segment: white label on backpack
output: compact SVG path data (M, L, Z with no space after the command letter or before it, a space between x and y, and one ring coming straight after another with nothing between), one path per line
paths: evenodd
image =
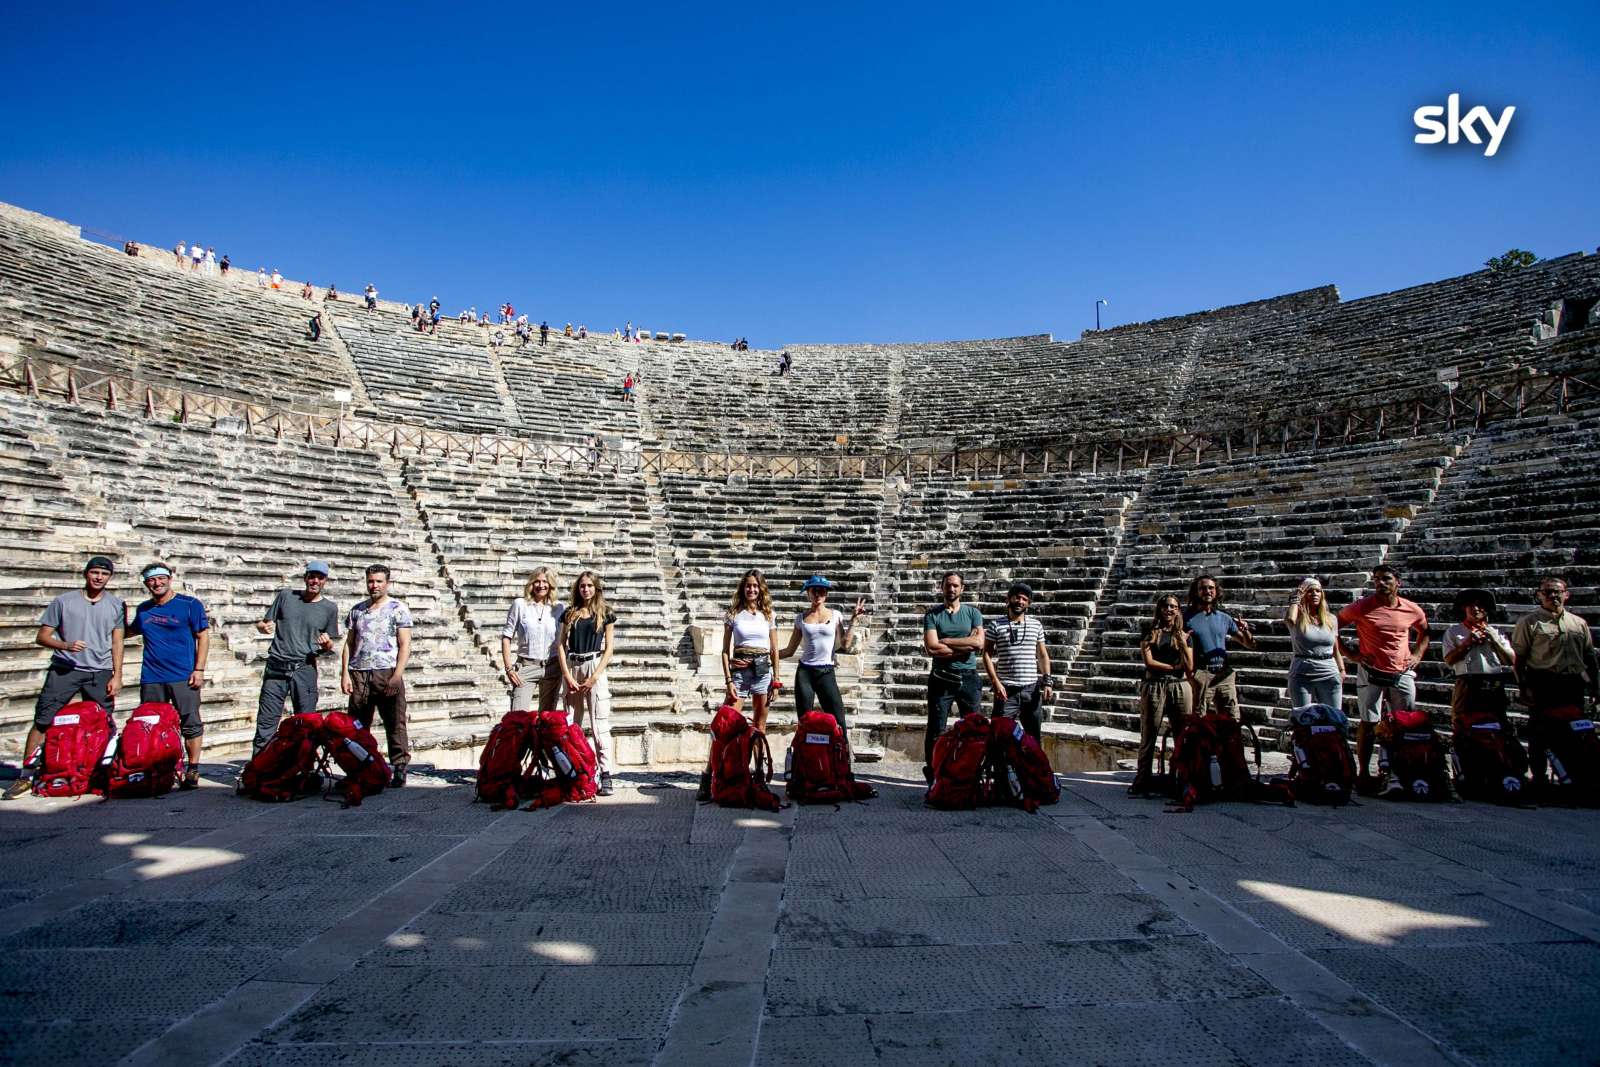
M131 718L133 722L145 723L154 726L159 725L161 720L159 716L153 715L142 715Z
M1024 729L1020 722L1014 723L1013 736L1016 741L1021 742L1024 734Z
M1573 720L1571 726L1574 731L1591 731L1595 729L1594 724L1591 720L1585 719Z
M53 725L72 725L79 724L81 720L81 716L75 712L71 714L58 714L53 721Z
M831 744L832 739L830 735L811 733L806 733L804 743L826 745Z

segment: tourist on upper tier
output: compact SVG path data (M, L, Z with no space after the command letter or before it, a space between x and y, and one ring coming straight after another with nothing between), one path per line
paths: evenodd
M197 598L175 591L171 569L162 563L150 563L140 574L150 598L135 607L133 618L126 631L128 638L142 637L144 643L140 682L140 703L165 703L179 712L180 732L185 742L187 767L179 788L193 789L198 787L204 728L200 712L201 695L209 652L209 623L204 606Z
M491 325L489 313L485 312L480 315L478 325L481 327L486 329Z
M308 281L303 284L300 294L304 300L309 300L313 299L313 289L311 283Z
M777 376L785 376L791 367L792 363L792 357L789 352L785 351L779 355Z
M85 564L83 588L54 597L42 615L34 643L53 651L22 752L25 765L40 745L57 712L80 696L101 705L110 714L122 682L125 609L123 601L106 590L115 570L109 557L95 555ZM31 789L32 780L21 776L7 789L3 799L15 799Z
M205 252L204 263L204 273L209 276L216 273L216 257L213 247L208 246Z
M256 627L259 632L274 636L266 657L262 686L260 691L253 752L259 752L271 740L288 696L296 714L318 710L318 655L331 653L340 634L337 604L322 595L330 574L328 562L313 559L305 565L303 590L280 590Z
M634 333L631 321L630 319L626 324L623 333L623 339L631 341Z
M935 741L944 730L952 701L962 715L978 711L981 693L978 671L978 654L984 646L984 619L976 607L960 603L965 581L958 571L948 571L940 581L943 603L926 611L922 621L924 648L932 659L927 684L927 718L924 745L925 761L923 772L928 782L933 780L932 754Z
M613 654L616 617L606 605L601 578L593 572L585 570L574 581L570 602L560 618L557 645L557 653L565 689L565 701L572 723L581 727L587 712L600 779L598 793L602 796L612 795L610 718L611 695L605 673Z
M531 336L531 329L525 321L519 321L514 329L519 348L524 347L527 343Z
M365 288L364 292L365 306L368 311L376 310L377 306L378 291L370 282Z
M512 600L500 641L502 663L511 689L511 710L551 710L557 708L562 686L562 673L556 649L556 636L566 606L555 600L556 574L548 567L540 566L533 571L524 586L523 595ZM537 693L538 705L533 702Z
M1353 657L1358 661L1358 697L1360 712L1357 739L1358 774L1361 779L1370 779L1370 759L1375 740L1375 724L1380 721L1382 705L1391 709L1414 709L1416 701L1415 671L1430 643L1426 615L1417 604L1398 595L1402 577L1391 565L1381 564L1372 571L1374 592L1343 608L1336 617L1341 625L1354 625L1359 641Z
M368 599L353 606L346 619L346 638L341 654L341 691L350 697L349 715L370 727L374 711L383 722L393 787L405 786L409 762L405 671L410 654L413 617L407 605L389 596L390 570L383 564L372 564L365 571Z
M1256 648L1253 632L1247 620L1237 619L1222 609L1222 589L1218 580L1210 574L1201 574L1190 583L1184 628L1194 636L1192 651L1194 670L1191 680L1192 708L1195 714L1203 715L1214 709L1218 713L1240 719L1240 712L1235 673L1228 662L1227 644L1231 638L1248 650Z
M630 402L634 400L634 396L635 380L633 374L630 372L626 374L622 384L622 396L624 400Z
M310 318L308 328L308 339L314 342L319 341L322 333L322 313L319 311Z
M587 339L588 333L586 325L580 325L578 330L577 337L579 340Z
M541 348L547 344L549 332L549 326L547 321L542 321L539 327L540 341Z
M191 245L190 250L190 269L196 273L200 273L204 257L204 249L196 242Z
M809 578L801 588L810 598L810 609L798 614L788 644L779 654L779 659L792 657L799 649L799 658L794 681L797 718L816 707L833 716L843 731L847 729L846 714L836 678L836 651L850 648L854 624L867 613L865 598L858 597L851 615L847 618L843 613L828 607L827 598L834 585L820 573Z
M220 271L222 276L226 277L231 269L231 261L228 255L224 254L221 259L220 264Z
M187 264L186 254L187 246L186 242L180 241L175 249L176 260L176 264L179 269L185 269Z
M139 254L139 245L134 240L125 241L124 250L125 254L131 257L137 257Z
M1288 697L1292 708L1301 708L1313 703L1338 708L1342 707L1342 684L1345 670L1342 651L1337 640L1338 620L1328 606L1322 584L1314 577L1308 577L1300 584L1295 601L1286 610L1285 620L1291 639L1293 651L1288 677Z
M1566 580L1557 574L1542 577L1537 592L1539 608L1517 620L1511 642L1515 656L1514 666L1520 685L1522 703L1532 712L1572 705L1581 706L1586 692L1592 698L1596 696L1597 670L1591 632L1586 621L1565 609L1570 595ZM1544 742L1537 728L1529 731L1530 766L1536 785L1546 782L1547 770Z
M569 321L564 328L564 336L568 338L574 337L572 324Z
M1452 605L1459 620L1446 630L1443 640L1443 661L1454 670L1455 681L1451 704L1454 729L1460 729L1459 718L1466 713L1477 712L1503 716L1509 704L1505 683L1513 677L1515 655L1511 643L1488 622L1495 608L1493 593L1483 589L1465 589L1456 594Z
M990 620L985 628L982 663L993 692L993 715L1016 718L1036 741L1041 739L1041 706L1052 693L1051 665L1042 623L1029 613L1034 589L1027 583L1017 580L1007 590L1007 613L1004 619Z
M458 322L465 324L470 324L476 319L476 309L473 307L468 309L464 309L458 316Z
M330 283L324 297L324 302L335 302L339 300L339 294L336 285Z
M268 287L269 283L269 279L263 267L258 266L257 279L258 288L264 289Z
M499 348L503 346L506 339L503 330L496 329L491 338L492 347Z
M283 279L278 270L275 267L271 275L271 280L270 287L275 290L280 290Z
M442 313L436 305L430 311L428 317L428 331L430 335L436 334L439 325L442 317Z
M1134 781L1127 792L1131 796L1148 796L1154 787L1152 768L1162 720L1170 721L1173 737L1180 732L1184 718L1190 712L1190 686L1185 683L1194 673L1193 653L1184 625L1181 607L1177 595L1163 594L1156 598L1152 617L1141 640L1140 652L1144 670L1138 689L1138 705L1140 717L1140 740Z
M428 304L428 310L431 315L438 312L441 306L441 304L437 296L433 296Z

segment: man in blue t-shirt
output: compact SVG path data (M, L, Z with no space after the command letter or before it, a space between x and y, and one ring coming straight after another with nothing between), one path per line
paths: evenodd
M1221 610L1221 584L1210 574L1202 574L1192 581L1189 591L1188 607L1185 613L1185 630L1194 634L1194 672L1190 677L1194 714L1204 715L1213 702L1219 713L1240 719L1240 710L1234 672L1228 664L1227 643L1231 637L1248 650L1256 648L1253 632L1248 621L1236 618Z
M940 580L944 603L927 611L923 617L924 647L932 659L928 682L924 777L933 781L932 753L937 737L944 732L950 706L954 701L963 716L979 710L981 688L978 672L978 655L984 645L984 620L978 608L960 603L964 582L960 572L950 571Z
M180 717L180 732L185 740L187 769L179 787L183 789L198 788L203 729L199 706L209 648L209 625L205 608L198 599L174 590L172 570L162 563L153 563L144 568L140 575L151 598L137 605L127 637L142 636L144 643L140 682L140 703L167 703L177 709Z

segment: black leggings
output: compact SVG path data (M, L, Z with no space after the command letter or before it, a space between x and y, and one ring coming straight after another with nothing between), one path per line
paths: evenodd
M820 703L821 709L834 717L842 730L848 729L842 700L838 687L833 666L807 666L802 664L797 667L795 678L795 690L797 718Z

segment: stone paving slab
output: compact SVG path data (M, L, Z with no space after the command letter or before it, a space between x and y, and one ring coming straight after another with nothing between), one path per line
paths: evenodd
M549 813L494 812L473 803L464 777L422 776L351 811L318 800L260 806L216 786L148 803L14 801L0 812L0 1060L22 1064L432 1065L437 1064L1159 1063L1296 1065L1600 1063L1600 844L1594 813L1372 802L1337 810L1221 804L1179 817L1125 796L1126 774L1069 774L1061 803L1031 816L1013 808L950 813L925 810L917 767L875 765L881 796L867 803L752 812L695 804L693 775L624 775L616 798Z

